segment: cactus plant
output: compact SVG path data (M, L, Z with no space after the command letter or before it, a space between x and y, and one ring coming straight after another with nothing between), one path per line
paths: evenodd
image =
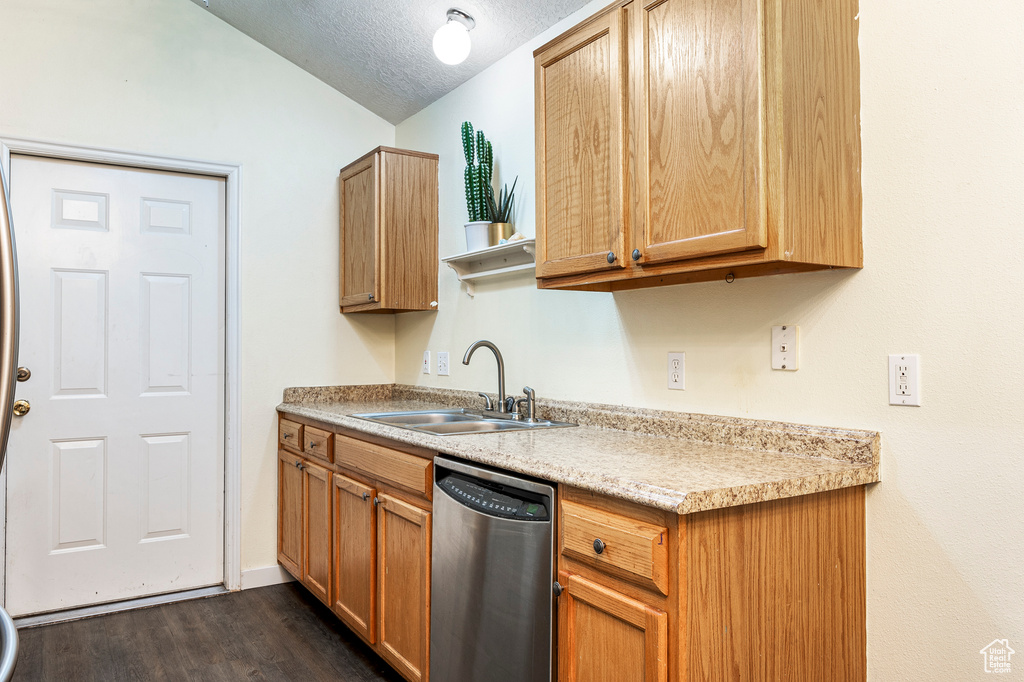
M491 185L493 174L493 147L481 130L474 131L472 124L467 121L462 123L461 132L463 149L467 164L464 174L464 179L468 216L470 221L489 221L493 219L488 205L493 202L493 189Z

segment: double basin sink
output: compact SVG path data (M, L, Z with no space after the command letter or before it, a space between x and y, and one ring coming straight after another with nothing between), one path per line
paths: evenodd
M349 416L377 423L438 435L457 435L509 431L517 431L576 426L576 424L543 420L519 420L506 416L491 416L487 413L463 409L445 409L439 410L369 413L352 414Z

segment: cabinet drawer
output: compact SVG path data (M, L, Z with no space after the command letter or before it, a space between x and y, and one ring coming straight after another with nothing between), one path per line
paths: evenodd
M333 433L309 426L305 426L302 439L303 445L303 450L306 455L318 458L326 462L332 462L333 448L332 449Z
M337 434L335 438L335 463L340 466L353 469L368 475L377 480L397 486L429 498L431 488L432 468L431 460Z
M293 421L281 418L279 421L279 445L298 451L302 451L303 445L303 425Z
M560 552L565 556L595 567L605 572L668 596L668 552L669 534L667 528L610 512L563 500L560 507Z

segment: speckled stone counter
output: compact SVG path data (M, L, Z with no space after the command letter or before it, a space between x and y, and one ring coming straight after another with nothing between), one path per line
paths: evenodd
M878 432L831 428L604 405L537 399L537 413L539 418L578 423L579 427L440 436L375 423L347 416L354 413L415 410L458 407L479 407L483 399L471 392L398 385L287 388L277 411L427 449L682 514L831 490L878 481L880 440Z

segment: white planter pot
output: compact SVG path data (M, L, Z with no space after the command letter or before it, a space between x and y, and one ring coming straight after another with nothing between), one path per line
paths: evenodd
M477 221L465 223L465 228L467 247L467 251L471 252L488 248L490 246L489 239L489 233L490 221Z

